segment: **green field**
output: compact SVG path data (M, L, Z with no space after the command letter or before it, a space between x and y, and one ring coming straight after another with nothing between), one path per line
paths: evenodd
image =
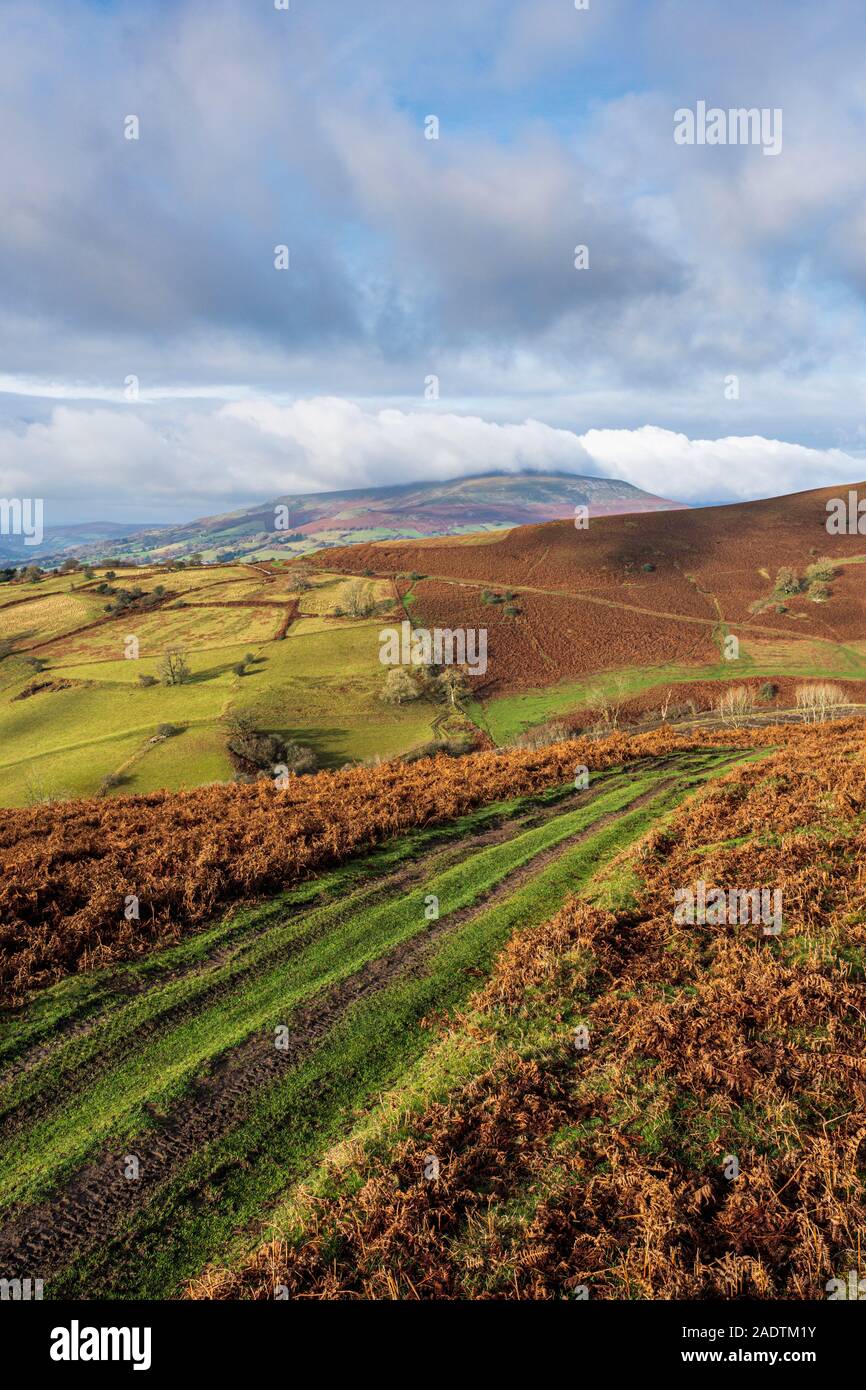
M395 589L390 581L317 572L311 587L299 593L290 570L234 564L177 571L118 571L113 586L165 591L159 607L112 616L105 613L108 596L95 592L105 572L88 581L80 574L50 576L38 582L0 586L0 805L21 805L55 797L102 793L115 795L229 780L236 774L226 751L225 717L238 711L249 715L261 731L313 749L319 767L338 767L355 760L393 757L425 746L433 739L444 708L425 699L396 707L380 700L384 672L378 660L378 631L391 610ZM626 698L692 681L738 681L745 677L866 678L866 643L745 636L738 661L703 665L635 666L534 690L468 702L466 716L500 745L555 716L580 710L591 687L621 685ZM142 686L138 677L156 677L163 652L173 645L185 649L192 677L180 687ZM334 616L358 585L370 617ZM179 730L169 741L153 741L163 723ZM248 653L256 657L241 676L234 670ZM138 656L125 656L131 636L136 639ZM404 596L404 612L412 612L412 592ZM18 698L35 684L42 687L27 698ZM276 640L291 616L284 638Z
M667 687L699 681L722 681L736 683L748 678L787 676L806 679L843 678L866 681L866 642L776 641L750 637L741 643L739 660L700 665L671 664L662 666L630 667L599 673L581 680L474 702L469 707L469 712L477 724L486 730L497 744L507 743L532 726L581 708L592 689L620 689L627 699L657 687L662 693Z
M63 576L33 585L7 586L0 618L14 646L0 663L0 805L21 805L51 797L94 794L107 776L115 782L107 795L180 788L233 778L222 721L232 710L250 713L261 730L313 748L320 766L340 766L349 761L399 753L428 742L439 709L426 701L400 707L385 705L379 698L383 678L375 620L325 617L353 581L323 574L314 588L299 596L288 573L266 575L243 565L178 572L119 576L115 585L152 590L159 584L185 603L105 619L105 597L97 594L79 576ZM139 676L156 676L162 652L174 644L185 649L192 677L184 685L141 687ZM394 589L379 580L364 583L371 603L388 602ZM274 640L291 604L299 598L307 615L294 618L283 641ZM34 683L71 683L17 699ZM152 742L162 723L180 730L168 741ZM138 640L138 657L124 657L130 635ZM257 659L239 676L234 669L249 653ZM27 600L9 607L10 591Z

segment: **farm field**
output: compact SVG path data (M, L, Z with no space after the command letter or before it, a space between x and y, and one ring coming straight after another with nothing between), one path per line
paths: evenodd
M316 576L314 588L301 593L286 569L248 566L217 566L184 571L119 571L111 586L143 590L155 607L113 615L104 612L111 595L97 593L97 585L106 583L104 570L87 583L80 574L0 587L0 629L11 640L0 664L0 805L15 806L63 796L176 789L232 779L236 773L226 749L225 718L240 711L264 723L265 730L311 748L321 766L403 752L428 741L438 710L425 700L411 707L385 706L379 698L382 680L376 627L369 619L327 616L356 582L337 575ZM191 678L180 686L157 683L162 655L173 646L185 651ZM363 599L385 611L396 602L394 588L385 581L363 581ZM154 737L165 724L176 730L168 742ZM130 635L138 641L136 658L125 657ZM240 676L237 667L253 656Z
M863 722L567 742L548 748L320 774L303 788L216 787L204 792L51 805L10 812L0 833L4 930L0 950L18 974L0 1029L0 1266L9 1277L38 1265L50 1298L273 1298L281 1287L293 1298L566 1298L587 1283L594 1297L811 1297L851 1256L865 1212L857 1176L866 881L851 869L866 814ZM674 889L699 877L711 883L784 884L784 931L768 940L754 924L712 928L672 924ZM139 886L141 921L119 920L112 895ZM85 951L58 957L57 912ZM726 1154L737 1154L742 1182L730 1185L722 1170ZM791 1226L790 1187L808 1215ZM589 786L575 788L572 772L588 766Z
M866 705L866 604L861 537L829 537L823 527L825 491L732 507L592 517L585 532L564 521L475 535L356 545L304 560L305 575L286 562L119 570L110 587L143 591L142 606L108 614L105 570L0 586L0 805L23 805L54 796L175 790L233 778L238 771L225 747L224 721L241 713L268 735L307 749L321 768L416 752L439 739L445 709L429 697L385 704L378 631L408 619L416 627L486 631L487 669L470 677L460 711L464 734L478 745L506 746L540 724L564 717L574 729L594 727L600 702L614 698L628 718L679 703L712 708L725 685L747 683L756 700L761 681L775 680L788 699L796 697L790 679L842 681L854 707ZM772 602L773 577L782 563L801 576L825 553L833 575L818 603L806 588ZM191 678L178 689L154 684L167 648L185 652ZM177 730L167 745L156 732L166 724ZM136 659L125 657L130 636L138 642Z

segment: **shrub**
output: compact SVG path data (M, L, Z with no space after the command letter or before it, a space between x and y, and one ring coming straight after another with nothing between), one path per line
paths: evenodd
M779 596L793 596L802 592L803 584L796 574L794 570L786 566L778 568L774 588L775 594Z
M576 736L574 728L563 719L553 719L523 732L514 739L513 746L518 748L529 749L540 749L558 743L570 740Z
M156 734L163 738L167 738L175 736L182 732L182 727L169 723L162 723L157 727Z
M226 720L228 754L246 771L250 767L271 772L276 765L288 762L286 744L277 735L264 733L257 729L251 716L241 712L230 715Z
M829 582L836 577L836 568L831 558L825 556L819 558L807 567L805 574L806 579L811 583L815 581Z
M759 693L760 698L766 702L770 702L774 700L779 692L779 687L774 681L766 681L760 686Z
M809 598L814 602L818 603L827 601L831 596L831 589L826 583L820 582L814 582L809 585L808 594Z
M302 775L315 772L317 767L317 757L314 750L310 747L292 742L288 742L284 747L284 755L280 761L288 767L289 772L295 775Z
M139 674L138 679L139 686L145 688L153 687L159 683L156 677L150 674Z

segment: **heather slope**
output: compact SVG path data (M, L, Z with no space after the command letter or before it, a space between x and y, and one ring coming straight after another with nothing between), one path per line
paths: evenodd
M734 769L645 836L546 922L513 934L487 983L460 1014L441 1027L438 1045L406 1085L392 1093L282 1206L273 1223L275 1239L230 1269L209 1271L191 1287L195 1297L240 1298L822 1299L837 1280L861 1277L866 1147L863 1035L866 1003L866 884L862 871L866 814L866 769L861 726L821 728L761 762ZM782 931L768 935L756 921L676 922L675 892L699 879L710 888L766 887L783 895Z

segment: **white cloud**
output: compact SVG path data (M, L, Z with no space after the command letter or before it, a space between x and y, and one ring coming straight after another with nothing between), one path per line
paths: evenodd
M621 478L658 495L689 502L737 500L859 480L865 471L861 459L839 449L819 450L759 436L699 439L650 425L637 429L590 430L583 435L529 418L520 423L497 423L477 416L449 413L433 405L426 409L367 408L342 398L315 397L284 405L260 399L161 413L159 405L126 408L56 406L45 421L0 426L0 495L44 497L47 524L119 516L130 522L193 517L286 494L455 477L493 470L515 471L526 468Z
M621 478L647 490L693 503L709 500L730 501L784 494L859 479L865 470L862 461L840 449L819 450L760 436L727 436L716 440L692 439L683 434L650 425L633 430L592 430L581 436L581 442L600 472Z

